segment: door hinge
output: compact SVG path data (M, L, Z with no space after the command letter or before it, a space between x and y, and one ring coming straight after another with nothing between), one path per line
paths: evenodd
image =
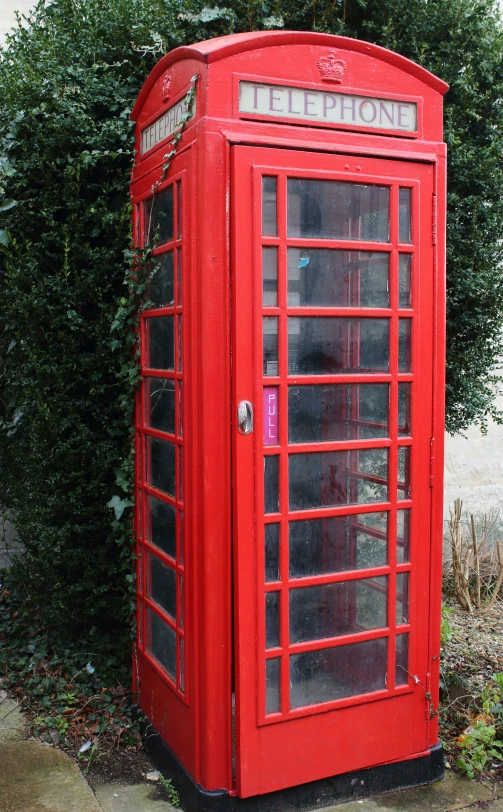
M437 198L436 194L432 194L432 245L436 245L437 241Z
M434 483L435 471L435 438L431 436L430 441L430 476L429 474L430 482L430 487L433 487Z

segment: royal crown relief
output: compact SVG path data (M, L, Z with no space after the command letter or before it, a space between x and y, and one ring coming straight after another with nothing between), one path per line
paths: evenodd
M417 129L417 106L414 102L338 92L272 84L259 83L242 80L239 86L239 113L265 117L295 119L305 122L317 122L329 125L340 125L415 133ZM341 85L348 66L345 61L337 57L335 50L330 50L328 54L318 58L316 63L321 81L328 84Z

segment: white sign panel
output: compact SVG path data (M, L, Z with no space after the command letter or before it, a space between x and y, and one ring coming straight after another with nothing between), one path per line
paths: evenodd
M417 131L417 105L411 102L316 90L305 88L263 84L245 81L240 81L239 112L277 118L296 119L305 122L315 122L372 128L413 133Z
M183 121L183 117L188 111L187 95L169 108L156 120L141 131L141 154L144 154L162 141L175 133L181 126ZM191 111L193 116L196 112L195 101L194 97Z

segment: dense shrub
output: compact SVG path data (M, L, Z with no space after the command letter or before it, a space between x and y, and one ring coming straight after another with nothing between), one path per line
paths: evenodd
M25 25L14 32L0 62L0 500L13 516L28 555L9 577L13 589L22 590L41 623L64 636L84 635L93 627L127 646L130 576L131 393L136 373L131 361L131 315L124 280L129 261L129 174L133 155L130 110L148 71L162 54L178 44L240 30L279 27L325 31L360 37L390 47L431 69L452 85L446 99L446 138L449 148L449 255L448 426L454 432L475 421L483 424L492 408L494 356L501 353L500 325L503 308L503 288L500 274L503 171L502 164L503 41L492 0L384 0L375 4L359 0L267 2L236 0L231 7L209 9L192 0L58 0L38 6ZM106 506L115 495L116 514Z

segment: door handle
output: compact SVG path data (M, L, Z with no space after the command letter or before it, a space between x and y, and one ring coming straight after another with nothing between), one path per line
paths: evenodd
M242 434L247 435L253 431L253 408L251 402L244 400L239 403L237 411L238 423L238 431Z

